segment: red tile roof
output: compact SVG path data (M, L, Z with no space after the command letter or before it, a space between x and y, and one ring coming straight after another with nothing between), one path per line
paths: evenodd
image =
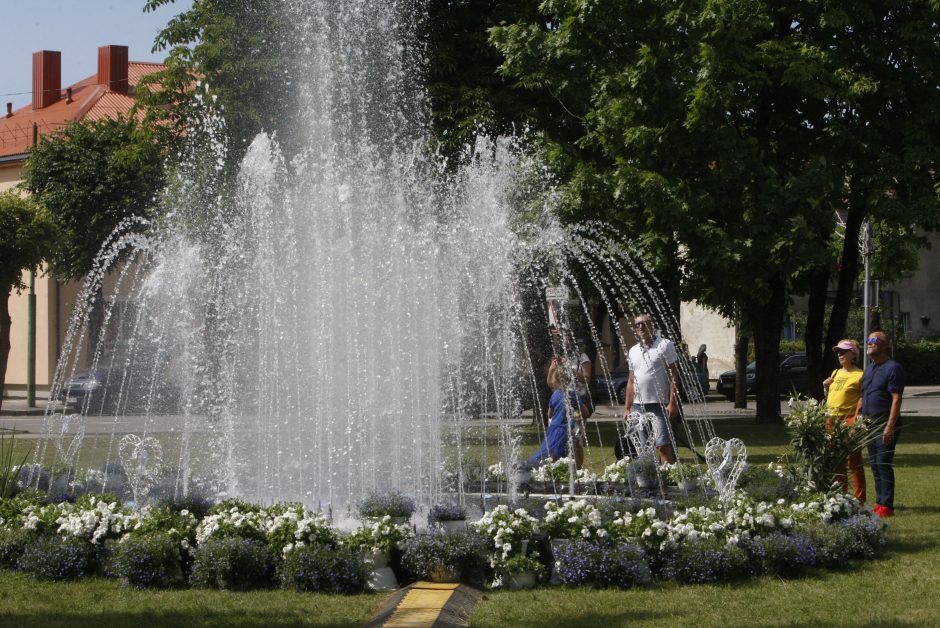
M32 143L33 125L37 125L40 135L48 134L64 127L69 122L82 119L96 120L116 117L120 114L127 115L135 101L135 88L141 77L163 69L164 64L131 61L128 65L129 94L123 94L108 90L105 85L97 85L97 73L72 85L72 103L66 103L66 89L62 90L59 100L45 108L34 110L31 104L14 111L12 117L5 117L5 110L0 112L0 158L26 153Z

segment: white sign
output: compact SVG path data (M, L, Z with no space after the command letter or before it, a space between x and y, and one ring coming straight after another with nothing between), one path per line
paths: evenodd
M569 298L569 294L567 288L563 286L550 286L545 290L546 300L553 301L567 301Z

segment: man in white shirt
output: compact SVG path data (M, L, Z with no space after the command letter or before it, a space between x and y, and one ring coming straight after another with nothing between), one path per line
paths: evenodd
M674 343L655 334L651 316L643 313L634 319L635 333L640 342L629 349L628 360L630 369L626 392L625 421L632 411L654 415L653 428L655 436L655 445L663 461L672 463L676 461L668 420L678 415L677 387L678 377L678 357Z

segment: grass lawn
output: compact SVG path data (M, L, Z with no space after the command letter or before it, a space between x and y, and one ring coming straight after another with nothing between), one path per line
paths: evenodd
M489 591L472 614L472 626L662 626L664 622L694 626L909 626L940 625L940 498L940 418L908 416L897 455L897 516L892 519L886 556L880 560L849 565L842 571L816 571L812 576L795 580L764 578L727 585L681 586L667 583L635 591L545 588L525 592ZM271 591L240 593L193 590L157 592L122 589L115 580L90 579L72 583L39 583L19 574L0 572L0 626L355 626L367 620L387 597L383 595L334 596ZM787 439L781 426L757 425L742 417L715 421L719 436L744 438L753 464L765 464L782 451ZM873 485L869 474L869 496L873 499ZM599 459L610 453L597 449Z

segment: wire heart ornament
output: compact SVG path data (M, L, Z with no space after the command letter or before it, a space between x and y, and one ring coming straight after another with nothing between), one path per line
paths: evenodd
M721 501L724 505L733 497L739 477L747 466L747 453L745 444L741 439L735 438L726 440L715 436L705 445L705 456L707 465Z
M163 462L163 454L162 447L157 439L153 437L146 437L142 438L134 434L127 434L120 441L118 451L136 503L140 505L146 500L159 478Z
M48 417L46 427L61 461L67 466L72 466L80 449L85 432L85 416L81 414L53 414Z
M627 435L634 447L639 457L652 456L655 450L655 434L653 428L653 422L656 418L654 414L650 413L642 413L633 411L629 414L626 421L626 429Z

